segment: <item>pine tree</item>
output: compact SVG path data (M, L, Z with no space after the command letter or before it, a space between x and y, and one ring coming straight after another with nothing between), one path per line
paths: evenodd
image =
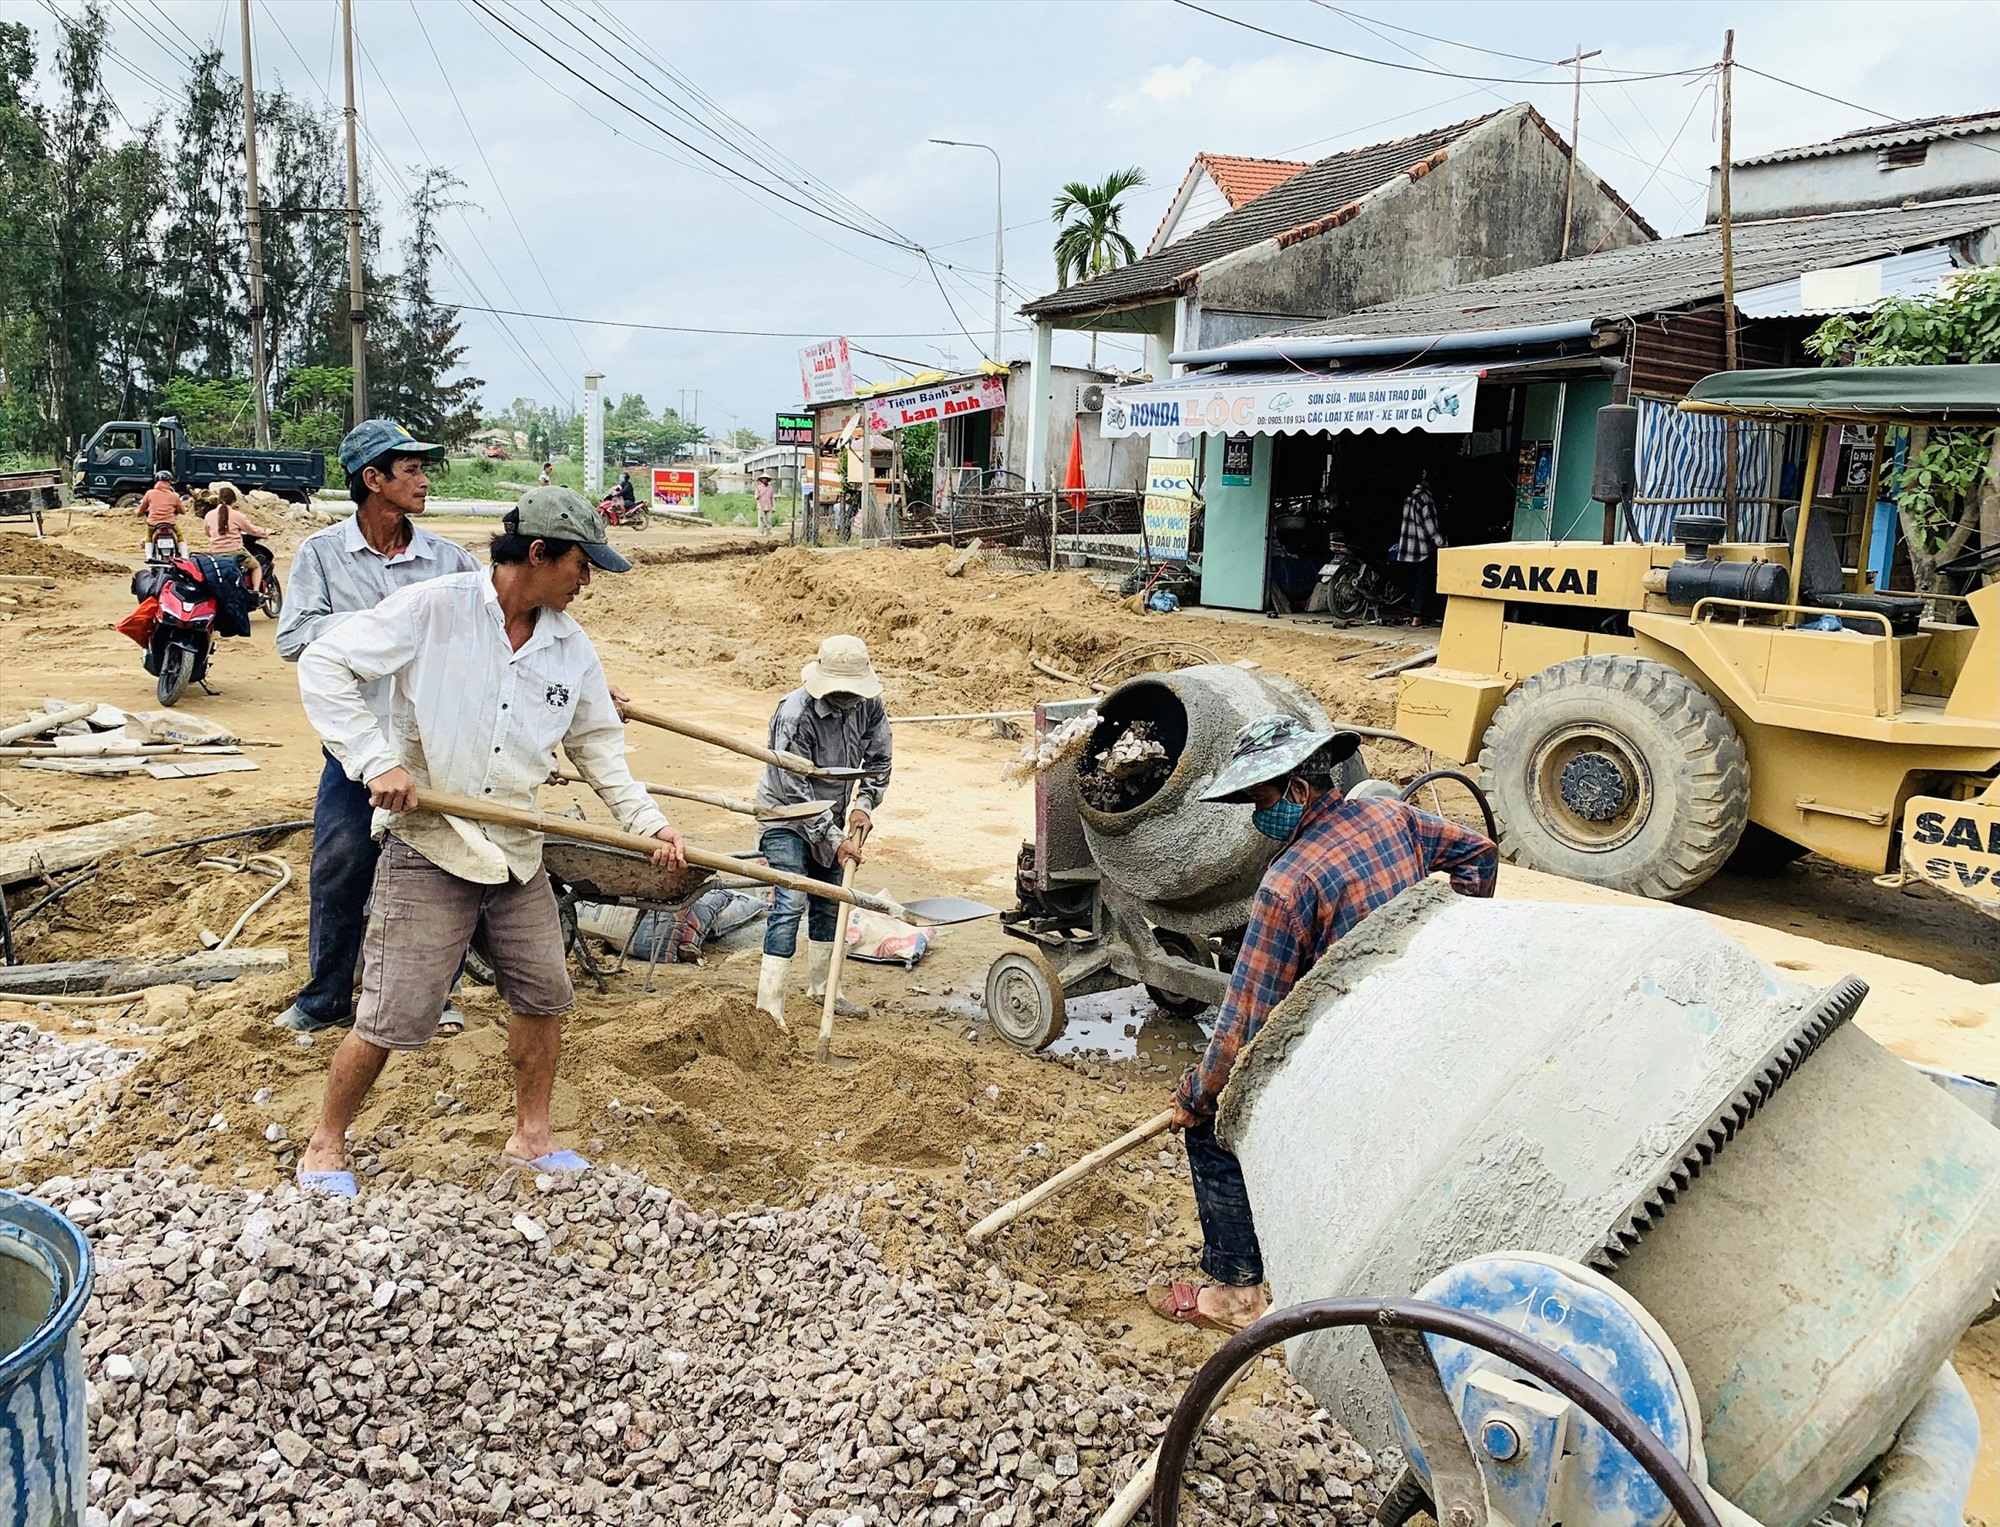
M422 171L408 204L412 232L403 247L405 265L395 282L393 314L387 324L380 379L371 378L371 402L378 411L395 417L417 436L449 445L462 445L479 426L478 391L484 381L469 376L446 380L465 355L458 308L438 299L434 283L443 251L437 228L438 217L457 204L450 194L462 184L448 171L434 167Z

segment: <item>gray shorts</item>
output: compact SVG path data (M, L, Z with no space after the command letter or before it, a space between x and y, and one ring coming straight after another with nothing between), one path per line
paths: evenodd
M364 969L354 1033L378 1047L399 1050L421 1049L435 1034L444 1002L475 930L484 926L483 945L495 970L499 991L512 1013L525 1016L559 1016L574 1008L574 992L567 969L557 905L545 871L525 883L480 884L447 873L396 837L389 836L378 859L364 941Z

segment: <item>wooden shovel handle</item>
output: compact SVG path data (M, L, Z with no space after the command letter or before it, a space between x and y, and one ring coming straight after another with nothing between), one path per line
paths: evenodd
M976 1245L1041 1203L1063 1191L1085 1176L1167 1130L1172 1122L1175 1111L1168 1109L1104 1146L1092 1152L1023 1195L998 1209L967 1231L967 1242Z
M813 777L833 777L811 760L797 754L776 751L674 715L665 710L642 701L628 700L619 704L620 715L628 721L637 721L717 746L757 760L785 771Z
M650 855L661 846L658 839L533 810L496 804L420 786L415 791L417 808L464 819L514 827L584 843ZM898 914L895 904L880 897L683 844L686 860L689 865L738 876L802 893L862 907L892 916Z

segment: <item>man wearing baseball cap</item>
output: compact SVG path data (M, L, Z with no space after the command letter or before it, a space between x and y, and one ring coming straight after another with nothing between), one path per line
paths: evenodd
M1201 1265L1211 1284L1176 1281L1148 1293L1154 1311L1171 1320L1222 1331L1239 1331L1268 1311L1261 1256L1240 1163L1215 1137L1215 1107L1241 1050L1261 1028L1268 1014L1335 943L1377 908L1437 871L1447 871L1458 894L1490 898L1497 878L1498 848L1483 836L1395 799L1346 794L1342 783L1361 741L1354 731L1315 731L1288 714L1248 722L1236 735L1230 761L1197 798L1251 806L1254 828L1282 845L1262 880L1205 1056L1180 1082L1173 1099L1173 1127L1183 1132L1204 1243Z
M356 510L349 519L306 536L294 556L275 642L280 657L295 664L314 641L354 613L371 610L397 590L477 568L471 553L414 523L427 507L428 465L444 456L443 447L414 439L395 419L367 419L346 435L338 452ZM379 851L371 830L373 812L365 786L349 777L333 754L325 752L315 809L309 885L309 978L292 1004L277 1018L278 1025L304 1034L353 1022L353 974L360 959L366 902ZM380 722L387 725L391 686L386 680L368 686L364 697ZM462 1019L447 1001L442 1018L448 1032L462 1027Z
M320 1118L299 1165L301 1187L352 1197L356 1185L345 1160L345 1133L392 1051L421 1049L437 1031L440 1005L477 927L483 927L500 994L509 1006L508 1047L515 1078L515 1123L502 1155L540 1170L581 1170L590 1164L552 1139L548 1114L564 1015L575 1005L557 906L542 864L539 832L445 816L417 807L416 790L424 786L499 806L533 808L558 746L627 831L660 840L652 862L673 869L685 866L679 835L628 772L621 719L591 642L566 609L595 571L624 572L630 565L607 544L603 523L581 494L554 485L525 492L489 545L490 569L453 574L390 595L367 620L347 621L316 639L299 660L300 689L308 717L349 778L366 786L381 847L366 926L362 991L354 1025L333 1056ZM387 724L370 707L364 689L393 680Z
M846 865L859 864L874 812L886 794L891 773L892 741L880 681L872 668L864 642L850 634L826 637L816 658L803 666L801 686L783 697L769 726L769 747L805 757L824 767L865 771L859 783L802 776L767 765L754 800L760 810L812 802L822 806L820 813L800 819L768 820L758 845L771 867L839 885ZM832 954L837 912L833 901L779 888L767 921L757 1005L785 1028L784 1001L802 913L809 918L808 996L823 997ZM862 1016L866 1009L837 996L835 1008L845 1016Z

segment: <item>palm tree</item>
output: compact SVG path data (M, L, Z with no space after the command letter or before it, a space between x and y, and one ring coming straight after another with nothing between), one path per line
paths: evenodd
M1110 173L1098 186L1076 181L1066 184L1054 199L1051 219L1061 224L1054 245L1059 285L1065 287L1073 281L1092 277L1138 258L1135 247L1120 227L1123 209L1119 201L1126 193L1147 183L1144 172L1135 167ZM1097 336L1092 331L1091 366L1096 366Z

